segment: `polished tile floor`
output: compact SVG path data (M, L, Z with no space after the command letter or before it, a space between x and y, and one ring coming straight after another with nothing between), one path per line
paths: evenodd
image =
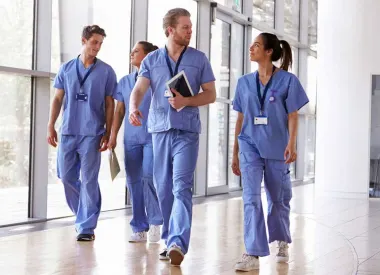
M130 216L118 215L112 218L102 215L96 234L97 240L93 243L76 243L75 232L70 223L72 219L51 221L41 230L33 230L34 225L9 228L9 235L0 236L0 274L14 275L23 274L41 275L92 274L131 274L135 275L146 274L164 274L219 275L235 274L234 265L244 251L243 238L243 221L242 212L243 204L240 197L225 196L206 199L203 203L195 205L191 245L190 249L181 268L172 267L167 263L158 261L158 254L163 246L162 244L131 244L127 242L131 231L129 226ZM293 188L294 198L292 202L291 227L293 242L290 248L290 264L275 264L274 259L276 248L275 244L271 245L272 256L261 259L261 271L237 274L295 274L299 275L314 274L318 275L329 274L337 275L362 274L372 275L380 274L380 200L373 199L369 200L318 199L314 198L313 185L306 185Z

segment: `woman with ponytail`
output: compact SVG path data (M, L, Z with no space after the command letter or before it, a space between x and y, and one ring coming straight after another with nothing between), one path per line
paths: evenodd
M241 259L236 265L236 270L245 271L259 269L259 258L270 255L261 200L261 184L263 177L268 201L268 212L267 223L269 235L269 243L277 240L278 244L277 262L285 262L289 261L288 246L291 242L289 226L290 202L292 195L290 177L289 164L296 160L296 144L298 115L297 111L309 102L305 92L296 76L288 72L292 62L292 54L290 45L285 40L279 40L275 35L267 33L261 33L255 40L250 48L250 60L258 63L258 71L242 76L238 81L233 106L238 113L238 118L236 124L234 149L232 167L234 174L242 176L244 211L244 239L246 251ZM281 67L277 69L272 63L281 60Z
M133 126L129 123L127 114L124 124L124 158L127 180L127 187L131 195L132 207L132 216L131 225L133 233L130 238L129 242L143 242L147 241L147 231L150 242L158 242L160 239L160 225L162 225L163 221L155 188L153 184L153 154L152 137L147 131L147 121L151 98L151 92L147 92L141 105L142 111L146 115L142 120L142 125L138 127ZM118 84L114 96L117 102L112 129L111 137L108 146L111 151L115 148L118 133L126 113L129 114L129 99L137 78L137 72L139 69L142 61L148 54L159 48L148 42L144 41L140 41L134 47L130 55L131 64L138 70L126 76L121 79Z

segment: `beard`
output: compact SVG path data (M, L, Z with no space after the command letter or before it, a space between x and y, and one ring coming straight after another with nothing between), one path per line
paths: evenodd
M182 38L178 36L174 36L174 39L173 39L176 44L182 46L186 47L190 44L190 40L188 40L184 38Z

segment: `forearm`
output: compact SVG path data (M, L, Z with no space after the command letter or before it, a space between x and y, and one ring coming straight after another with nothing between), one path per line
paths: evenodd
M150 80L147 78L143 77L139 77L131 93L129 104L129 113L132 113L136 111L140 105L144 97L144 96L148 89L150 84Z
M186 98L188 102L186 105L186 106L190 106L197 107L206 105L215 102L215 96L213 92L204 91L194 96Z
M112 127L113 120L114 108L114 102L113 98L109 99L106 99L106 109L105 107L106 115L106 134L109 135L110 135Z
M238 135L241 133L242 125L242 118L238 118L236 122L235 131L235 137L234 141L233 154L236 155L239 153Z
M117 105L116 110L114 114L113 122L112 127L112 134L113 136L117 137L119 131L123 121L125 114L125 108L124 103L120 102L118 102Z
M54 128L56 121L60 113L60 112L62 105L62 101L56 98L54 98L51 105L51 108L49 120L48 127Z
M142 101L144 96L144 92L140 89L134 89L132 92L130 97L129 108L130 113L131 113L137 110L140 105Z
M289 143L296 144L298 128L298 113L296 112L294 112L288 115L288 121L289 139Z

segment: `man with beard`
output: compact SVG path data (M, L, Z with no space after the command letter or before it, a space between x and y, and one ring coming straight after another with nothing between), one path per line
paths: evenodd
M161 238L165 240L166 248L160 255L161 260L170 260L172 265L180 265L188 251L192 219L192 191L194 179L193 177L197 161L199 145L199 136L201 129L198 106L206 105L214 102L216 98L215 83L215 78L209 62L204 53L188 46L192 35L192 25L189 12L185 9L177 8L168 11L163 20L163 27L167 40L166 46L151 53L143 60L139 73L139 77L131 95L129 120L132 125L140 126L143 115L138 108L149 86L152 88L152 101L148 118L148 131L152 133L154 156L154 180L164 221ZM177 90L166 91L166 82L183 70L195 95L191 97L183 97ZM164 96L170 92L174 95L168 98Z

